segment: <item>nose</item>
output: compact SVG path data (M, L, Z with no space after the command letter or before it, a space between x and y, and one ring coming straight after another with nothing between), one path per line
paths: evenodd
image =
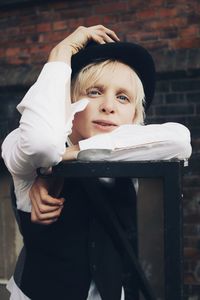
M99 107L100 112L106 113L107 114L111 114L115 113L115 102L113 98L114 97L108 96L104 96L102 101Z

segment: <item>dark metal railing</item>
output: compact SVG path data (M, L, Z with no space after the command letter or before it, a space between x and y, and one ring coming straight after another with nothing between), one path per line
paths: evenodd
M144 178L148 179L157 178L161 179L163 188L163 220L163 226L162 230L163 234L164 256L163 258L164 284L164 288L163 295L158 299L169 300L183 300L183 266L182 221L182 186L181 188L182 179L183 161L172 160L168 161L159 161L125 162L121 161L117 162L87 161L80 161L62 162L53 168L52 176L61 176L67 178L80 178L86 186L86 189L89 193L93 202L94 206L101 207L101 190L96 191L97 181L99 177L118 178ZM137 254L133 254L122 237L120 243L124 243L124 247L131 258L134 266L139 277L139 288L142 292L145 299L157 299L157 292L153 289L141 267L140 260L137 260ZM116 226L115 221L111 221L111 224L105 224L106 226L115 227L112 232L112 235L116 235L116 238L120 238L120 229ZM113 213L108 212L108 218L113 219ZM108 210L111 208L103 207L102 209ZM95 193L95 197L91 196Z

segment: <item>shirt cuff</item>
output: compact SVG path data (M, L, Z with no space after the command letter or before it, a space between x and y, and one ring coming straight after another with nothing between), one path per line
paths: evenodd
M100 134L84 140L80 141L79 140L79 144L80 150L95 149L105 149L114 150L114 145L111 139L110 135L104 134Z

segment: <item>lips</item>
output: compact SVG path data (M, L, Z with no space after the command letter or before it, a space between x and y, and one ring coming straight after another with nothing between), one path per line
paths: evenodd
M110 121L104 120L96 120L92 122L95 124L101 126L109 127L113 127L114 125L114 127L118 126L114 123Z
M113 122L105 120L94 120L96 121L92 121L93 125L96 129L97 131L104 132L110 132L114 130L118 125L117 125Z

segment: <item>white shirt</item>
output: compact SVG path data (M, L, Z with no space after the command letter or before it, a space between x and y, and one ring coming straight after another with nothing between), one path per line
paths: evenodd
M19 127L13 131L7 136L2 145L2 156L8 169L13 177L17 202L17 208L26 212L31 212L31 204L29 196L29 192L36 176L36 169L39 167L48 168L61 162L65 149L65 145L67 138L71 133L73 119L76 112L84 110L90 100L88 99L83 99L71 105L70 92L71 69L65 62L51 62L45 64L36 82L29 90L17 108L22 115ZM105 159L108 160L164 160L173 158L186 159L191 155L190 134L189 130L183 125L176 123L166 123L161 125L156 124L152 125L122 125L110 133L100 134L79 142L80 150L95 149L108 149L109 153ZM88 300L101 299L88 296ZM16 292L14 284L10 284L13 288L11 290ZM24 299L15 296L15 300Z

